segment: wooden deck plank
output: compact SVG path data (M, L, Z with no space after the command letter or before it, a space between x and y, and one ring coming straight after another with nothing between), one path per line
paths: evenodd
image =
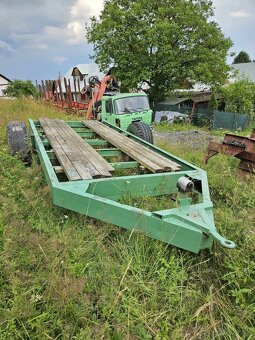
M89 154L80 142L79 141L78 143L73 134L73 131L66 131L59 125L58 124L58 128L60 132L66 138L68 138L69 142L70 143L71 143L76 152L79 156L80 163L86 164L87 168L88 167L89 171L94 178L109 177L111 177L111 175L105 167L95 161L94 156L94 155Z
M81 137L70 127L63 121L59 119L54 120L56 121L61 128L70 138L77 147L83 154L86 158L87 157L93 166L101 172L103 176L109 176L109 172L114 172L115 170L100 154Z
M121 134L116 131L115 132L115 133L117 137L117 134L123 138L124 143L124 139L128 145L134 150L139 153L146 156L148 159L154 162L161 167L166 171L173 171L180 170L180 165L173 161L168 159L167 158L148 148L131 139L127 138L126 136L122 136ZM105 127L109 129L109 128L105 126Z
M97 176L101 177L100 173L93 167L89 161L83 157L82 156L79 152L77 152L76 146L71 142L69 136L62 133L62 131L57 124L55 120L50 120L49 124L53 130L56 137L59 141L67 155L76 169L77 171L80 175L82 179L90 179L94 177L92 176Z
M140 162L144 166L149 169L153 172L159 172L159 168L163 171L173 171L180 170L180 165L160 155L154 151L149 149L135 141L132 140L125 136L124 136L101 123L97 121L84 121L84 124L89 127L98 134L102 137L106 139L111 143L127 154L132 158Z
M101 123L94 121L86 121L85 124L93 130L97 132L100 136L106 139L112 144L117 147L122 151L132 158L140 163L145 167L154 173L164 172L163 171L162 167L159 166L150 160L144 155L138 153L137 150L133 150L129 145L129 141L124 138L121 138L124 136L119 136L120 134L108 128L104 129L104 125L103 124L99 125L97 125Z
M61 148L61 154L58 154L60 150L56 150L56 155L59 160L60 163L63 167L67 176L69 175L68 170L66 167L66 163L61 164L60 159L62 156L63 158L63 152L68 159L72 165L73 169L79 174L80 178L75 179L77 180L84 179L92 179L92 177L90 173L86 167L85 165L82 169L79 164L79 159L74 151L67 142L67 140L63 138L62 137L59 133L58 129L54 126L54 121L46 118L44 121L46 125L45 128L45 133L48 133L50 144L54 144L56 141Z
M126 144L130 146L132 150L134 150L140 154L147 157L148 159L164 169L166 171L173 171L180 170L180 165L173 161L168 159L167 158L148 148L133 140L122 135L116 131L115 130L116 137L117 137L121 136L121 138ZM106 127L106 128L110 129L107 127Z
M96 150L85 142L76 132L63 121L58 119L50 119L47 118L39 120L51 145L58 159L66 174L70 180L86 179L107 177L111 177L111 173L108 171L116 171L102 156L98 154ZM73 176L72 170L74 171L77 176Z
M48 126L46 121L43 119L39 119L40 123L44 130L47 137L47 139L51 141L51 145L60 163L63 167L69 180L79 180L82 178L81 177L66 154L62 147L56 139Z

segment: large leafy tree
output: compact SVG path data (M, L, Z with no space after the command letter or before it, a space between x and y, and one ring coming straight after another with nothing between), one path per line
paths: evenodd
M233 64L246 63L252 62L251 61L250 57L248 53L244 51L242 51L234 58L233 63Z
M208 84L215 85L223 83L227 77L228 67L226 63L227 53L232 44L230 39L225 37L218 25L212 19L213 14L212 1L206 0L107 0L99 18L92 17L90 26L87 26L87 38L89 42L94 44L94 58L104 72L111 66L115 66L115 75L122 81L122 85L126 88L135 88L140 81L148 82L150 95L154 99L163 98L172 90L181 86L189 81L194 83L198 81Z

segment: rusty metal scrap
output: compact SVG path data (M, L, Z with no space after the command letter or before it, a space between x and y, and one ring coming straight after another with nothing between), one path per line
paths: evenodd
M230 134L226 134L222 143L212 142L209 143L207 153L205 159L206 164L210 158L219 153L220 153L235 157L241 160L239 164L239 168L243 170L251 172L255 174L255 129L253 129L250 137L246 137Z

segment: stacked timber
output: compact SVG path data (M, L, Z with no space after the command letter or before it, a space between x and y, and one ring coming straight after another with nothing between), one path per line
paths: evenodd
M97 151L87 143L85 142L83 138L79 135L68 125L63 120L57 119L52 119L44 118L39 120L46 136L51 145L54 152L66 175L69 180L77 180L107 177L112 177L111 173L115 170L103 157L99 155Z
M181 169L181 166L177 163L165 157L143 145L138 142L131 139L127 137L98 121L89 120L82 122L97 134L103 138L116 147L131 158L137 161L147 169L154 173L174 171L177 171Z

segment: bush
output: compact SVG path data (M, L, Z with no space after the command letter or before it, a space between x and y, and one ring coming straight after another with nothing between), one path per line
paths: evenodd
M16 79L17 80L12 81L4 91L4 94L10 97L28 97L30 96L37 97L37 93L32 81L28 80L25 81Z
M253 117L254 112L255 100L255 84L245 78L227 86L222 87L221 91L222 95L222 98L226 105L224 110L237 113L246 113Z
M215 93L213 92L209 101L209 104L208 105L211 110L214 111L218 109L218 102L216 98Z

